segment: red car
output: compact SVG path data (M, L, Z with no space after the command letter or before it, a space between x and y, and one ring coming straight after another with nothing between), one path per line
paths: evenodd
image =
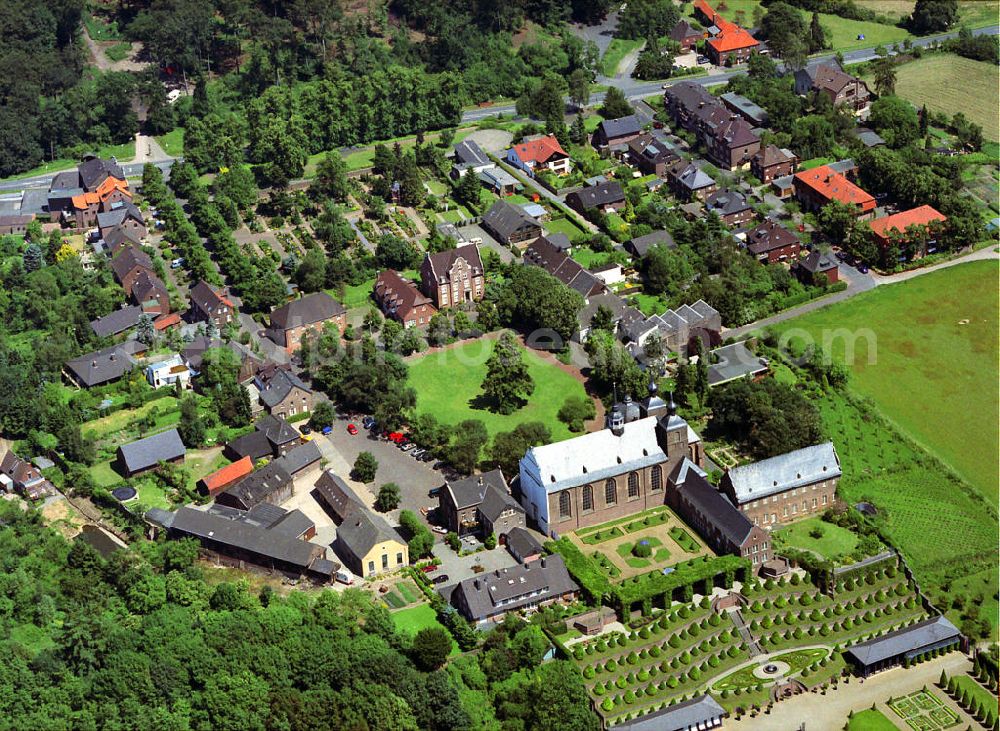
M347 430L350 435L355 435L358 433L358 429L356 425L352 423L351 423L347 425Z

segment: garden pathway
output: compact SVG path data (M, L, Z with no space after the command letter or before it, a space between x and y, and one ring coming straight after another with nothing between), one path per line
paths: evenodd
M726 610L739 632L749 651L751 659L765 654L761 647L750 631L738 607L733 607Z
M841 731L850 712L857 712L869 708L875 703L888 718L896 717L884 704L890 696L898 697L918 691L925 686L933 688L943 669L950 675L958 675L968 671L972 664L965 655L955 652L906 669L899 667L880 673L865 680L852 679L849 683L840 683L836 690L829 689L822 697L818 692L802 694L776 704L768 715L746 716L739 720L727 719L727 728L749 731L786 731L797 728L804 722L806 731ZM970 718L962 711L941 691L935 688L935 693L948 707L957 712L966 725ZM972 723L974 729L978 724Z

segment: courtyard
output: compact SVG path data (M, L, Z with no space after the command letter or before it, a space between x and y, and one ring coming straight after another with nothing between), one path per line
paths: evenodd
M591 556L610 580L622 580L697 557L715 555L696 536L695 532L683 523L680 518L665 505L625 518L573 532L568 536L585 555ZM648 550L641 549L644 544Z

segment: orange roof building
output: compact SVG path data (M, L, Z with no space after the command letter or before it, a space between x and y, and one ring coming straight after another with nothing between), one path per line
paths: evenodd
M865 217L874 213L876 206L874 197L850 181L842 174L833 170L826 164L812 169L799 172L794 175L793 184L796 197L808 210L817 210L834 200L856 207L859 216Z
M912 226L929 226L934 223L943 222L947 220L945 216L929 205L924 205L919 207L870 221L869 226L878 242L884 246L888 244L893 231L902 233Z
M132 195L127 182L112 177L108 177L101 183L95 191L86 192L80 195L72 196L72 202L75 209L82 210L89 208L87 207L105 202L117 191L123 196L131 199Z
M523 141L507 150L507 162L521 169L529 172L541 168L545 168L560 173L569 173L569 157L553 134Z
M705 22L719 29L719 33L706 41L706 51L716 65L724 65L728 63L739 63L747 60L751 54L760 44L750 33L738 25L725 19L705 0L695 0L693 7L696 13Z
M199 481L199 486L205 490L209 495L213 496L248 475L253 471L253 463L250 456L246 455L240 459L206 476Z

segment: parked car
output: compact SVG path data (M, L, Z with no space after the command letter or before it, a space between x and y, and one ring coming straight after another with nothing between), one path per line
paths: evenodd
M415 445L411 443L407 442L408 443L401 444L400 448L405 452L409 452L410 450L414 449Z
M436 533L444 535L448 532L446 528L441 526L435 526L431 526L431 530Z
M442 488L441 486L437 486L432 488L428 492L428 496L433 498L438 496Z
M321 431L323 435L328 435L332 433L333 428L329 425L323 427Z
M857 266L857 269L860 273L865 274L869 272L869 267L865 264L862 263Z
M341 571L336 573L335 577L337 582L342 583L346 585L351 585L355 582L353 578L350 574Z
M446 467L446 463L443 461L437 461L432 467L432 469L436 470L440 470Z
M312 433L312 429L307 425L303 425L299 430L301 435L308 435Z
M430 573L439 569L438 565L434 564L430 564L420 568L421 571L425 573Z
M349 423L347 427L347 432L351 435L355 435L358 433L358 429L356 425L352 423Z
M429 462L435 458L433 452L427 451L419 457L420 461L425 462Z
M434 577L431 581L432 584L439 585L445 583L451 579L447 574L441 574Z
M702 55L698 55L696 60L698 64L702 65L710 63L710 61L707 56Z
M186 263L184 258L179 258L172 260L170 265L171 269L178 269L182 267Z
M418 459L424 454L426 450L419 448L412 451L411 456Z
M376 420L372 416L367 416L363 419L362 424L365 429L370 430L374 428L377 424Z

